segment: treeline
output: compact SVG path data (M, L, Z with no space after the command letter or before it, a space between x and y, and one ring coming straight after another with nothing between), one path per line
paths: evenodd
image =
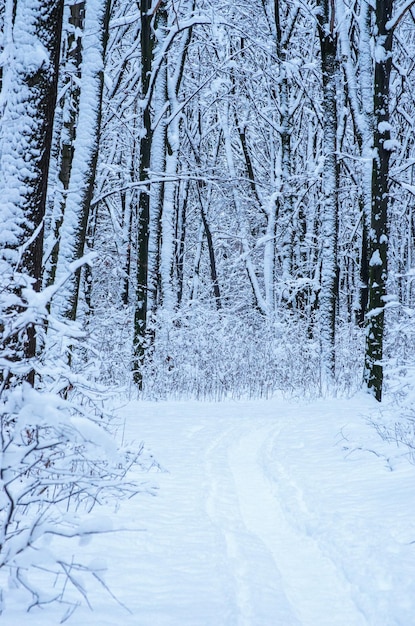
M5 226L2 241L4 327L33 307L27 291L44 292L47 312L4 334L3 385L17 379L35 383L42 375L41 363L47 350L60 355L75 372L88 371L91 378L120 383L130 380L148 396L185 395L220 397L229 394L269 394L277 389L325 392L335 388L351 391L362 383L381 401L386 362L404 372L412 365L413 263L414 79L414 2L326 0L298 2L178 0L163 1L91 0L76 2L6 1L0 7L2 23L1 209ZM49 319L76 322L84 343L63 337ZM91 266L79 260L91 252L96 256Z

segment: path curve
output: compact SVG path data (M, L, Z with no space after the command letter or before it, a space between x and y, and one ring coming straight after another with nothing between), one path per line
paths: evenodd
M278 489L278 479L283 477L274 476L270 481L269 471L280 427L268 425L260 429L253 429L229 447L229 458L230 468L235 482L240 511L247 529L261 539L272 557L276 567L279 571L284 592L295 616L302 626L364 626L367 622L352 600L353 589L350 584L328 556L322 553L316 541L293 526L286 517ZM299 510L303 506L299 490Z

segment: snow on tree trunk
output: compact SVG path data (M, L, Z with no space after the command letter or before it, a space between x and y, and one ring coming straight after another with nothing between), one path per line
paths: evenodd
M52 149L56 155L52 161L49 176L50 185L49 194L50 217L47 221L50 225L46 235L44 285L48 286L54 283L59 252L60 232L64 215L73 162L74 148L79 111L82 52L82 35L84 28L85 0L64 8L64 29L63 58L61 62L59 92L63 94L57 108L57 119L55 119L54 141L57 145Z
M393 0L377 0L375 13L376 17L376 28L374 52L375 67L374 72L374 118L371 220L369 234L369 298L366 317L366 339L364 381L368 389L379 402L382 398L383 382L383 363L384 312L387 276L389 182L389 161L394 145L391 135L389 108L389 86L392 67L392 31L388 29L388 23L392 16Z
M360 32L360 49L359 53L360 61L360 85L362 108L362 114L359 118L362 127L361 131L362 143L361 151L363 164L363 176L362 203L363 207L361 263L360 276L361 281L360 296L360 325L363 325L368 299L369 268L368 263L368 237L371 211L372 187L373 143L373 63L371 51L371 6L363 1L359 20Z
M162 259L163 231L162 227L165 190L165 178L167 151L167 136L166 115L168 111L167 82L167 59L163 52L163 43L167 27L167 12L163 3L155 17L155 38L154 63L158 68L157 77L151 99L152 109L151 173L150 178L150 224L148 270L148 314L147 326L151 317L155 316L157 309L164 299L164 293L163 286L166 287L161 267Z
M324 158L323 181L323 196L321 208L321 234L322 240L320 310L320 324L322 371L322 381L324 385L333 379L335 371L335 329L336 321L337 283L338 197L337 128L337 117L336 94L338 70L337 55L337 37L335 31L335 24L334 5L327 0L320 0L319 4L320 10L318 17L323 86L323 154Z
M269 215L269 223L267 229L271 236L273 224L276 220L277 214L283 230L282 241L282 261L283 281L288 285L292 277L293 238L294 234L293 229L293 197L291 187L291 138L292 132L290 110L290 89L287 65L287 55L288 39L283 40L282 11L280 0L274 0L277 57L279 61L279 79L277 85L279 97L279 127L280 145L276 175L277 187L276 203L273 203L275 215ZM275 255L275 232L272 241Z
M173 311L175 303L179 298L175 295L173 282L175 247L174 238L177 227L175 223L176 218L175 203L177 199L177 177L179 162L180 138L180 105L178 97L184 70L188 47L192 36L192 26L185 31L180 44L180 52L174 60L175 66L174 72L168 71L167 94L169 105L170 121L167 128L166 141L165 170L166 180L164 184L164 194L161 220L160 265L161 290L163 307L169 314ZM192 2L192 10L196 3Z
M361 156L361 174L362 186L358 196L362 213L362 235L360 261L360 280L359 309L357 313L357 320L360 326L364 324L364 315L366 311L368 292L368 249L367 242L370 222L372 191L372 160L373 132L373 60L371 52L371 8L369 3L362 2L356 20L358 27L359 37L357 43L352 47L349 34L354 25L350 23L350 19L355 19L354 15L347 11L343 0L339 0L337 4L339 29L339 41L346 80L345 85L356 137Z
M25 299L21 300L23 287L30 286L38 292L41 285L43 245L43 227L56 95L63 7L63 0L45 0L17 1L7 0L4 16L4 42L3 59L4 65L0 106L1 114L0 139L0 212L2 226L0 268L3 304L10 313L10 306L19 308L25 305ZM8 357L14 360L29 359L36 354L36 332L33 322L27 328L23 337L18 337L14 346L9 345ZM33 385L34 379L33 370L29 365L24 375Z
M140 32L141 52L141 81L142 127L142 136L140 142L140 153L139 176L140 182L149 183L140 191L138 211L136 297L134 316L134 335L133 344L134 352L132 369L134 382L141 388L142 382L141 366L144 354L144 344L147 326L148 298L148 268L150 225L150 173L152 138L152 127L149 90L155 41L152 25L151 0L143 0L140 5L141 28Z
M274 250L275 250L274 240L275 236L275 220L272 213L275 212L275 202L271 199L269 209L267 212L267 232L264 253L263 274L266 285L264 290L265 298L263 294L250 259L250 253L247 235L246 217L244 213L237 186L232 182L232 197L237 217L237 222L239 229L238 235L243 249L245 266L253 292L256 305L266 317L273 312L273 298L274 290L273 282L275 258ZM221 116L221 127L224 140L226 162L230 177L232 181L236 181L237 177L235 161L230 132L230 124L229 103L225 101L224 110Z
M69 265L82 257L85 251L85 241L90 208L95 180L100 130L103 83L103 68L109 17L108 13L109 5L108 0L87 0L85 6L85 24L82 43L81 83L79 101L79 113L76 125L76 136L73 145L73 155L62 224L59 230L59 250L56 271L56 279L59 283L64 277L70 274ZM52 303L52 310L63 318L76 320L79 297L81 269L70 275L63 289L57 294Z

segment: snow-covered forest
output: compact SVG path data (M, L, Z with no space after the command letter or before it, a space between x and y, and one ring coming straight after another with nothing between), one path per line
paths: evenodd
M159 463L143 443L132 447L124 437L122 420L112 415L113 398L143 401L263 401L278 396L307 399L349 397L363 391L378 408L392 405L399 419L375 428L385 440L400 444L412 461L415 442L412 402L415 391L415 209L415 0L0 0L0 486L0 573L7 570L15 585L26 590L34 607L49 601L25 573L46 558L37 541L45 536L80 537L107 531L105 526L88 526L81 514L156 488L139 477ZM94 568L48 554L67 582L87 598L77 575L84 570L99 578ZM272 626L270 621L214 621L188 624Z

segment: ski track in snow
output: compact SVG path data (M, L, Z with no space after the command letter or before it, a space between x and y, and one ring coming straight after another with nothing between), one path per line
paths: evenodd
M390 626L364 616L357 603L356 585L350 583L343 568L332 560L321 542L307 530L310 512L300 484L291 480L282 463L278 462L278 442L283 430L288 431L299 409L286 403L283 414L276 416L272 406L237 403L227 405L222 415L222 404L195 403L132 403L124 409L127 440L140 437L151 447L154 455L167 472L145 474L144 480L158 483L160 488L156 497L140 495L123 504L113 517L116 526L131 530L96 538L81 550L84 558L106 557L109 567L105 580L112 592L129 609L129 613L112 601L100 586L89 590L93 612L81 605L65 623L83 626L187 626L366 626ZM45 610L19 614L15 606L1 617L1 625L30 624L36 626L59 623L57 609L52 605ZM300 432L292 436L299 450L303 445ZM260 417L252 414L253 406L262 406ZM293 520L292 511L301 518L298 524ZM394 624L411 625L397 620Z
M237 445L230 448L230 464L235 478L241 512L247 527L262 539L281 574L282 585L294 615L298 616L298 621L286 621L288 625L298 623L304 626L341 626L347 624L351 626L358 626L366 623L352 600L350 586L327 556L322 553L314 539L296 530L288 521L283 509L278 492L278 475L272 482L267 479L267 463L270 459L273 440L272 432L269 427L244 436ZM278 435L278 430L274 429L274 437ZM301 497L301 491L296 495Z
M143 547L149 551L146 567L154 568L148 575L149 586L144 585L139 613L144 617L138 623L149 626L359 626L366 623L352 601L348 584L327 557L323 556L312 539L293 529L287 519L267 476L267 459L272 453L272 445L278 434L275 417L251 420L248 413L236 405L231 419L219 417L220 405L198 405L198 409L207 415L195 415L184 403L182 421L162 415L157 427L164 432L163 438L172 442L168 458L159 459L170 472L160 477L161 489L156 502L142 513L151 517L146 524L148 538L143 536L144 546L138 547L138 557ZM156 428L153 415L147 425L141 420L143 432L148 426L149 434L143 438L150 442ZM137 507L144 506L137 498Z
M279 502L279 495L277 490L278 476L271 482L267 476L267 469L275 440L280 429L270 424L261 428L249 429L241 436L240 428L231 428L208 452L207 474L212 484L212 492L207 511L225 536L227 556L234 564L233 573L238 591L239 621L240 626L274 623L271 616L275 616L276 623L288 626L363 626L366 622L352 600L350 586L327 556L322 554L315 540L297 530L289 523Z

